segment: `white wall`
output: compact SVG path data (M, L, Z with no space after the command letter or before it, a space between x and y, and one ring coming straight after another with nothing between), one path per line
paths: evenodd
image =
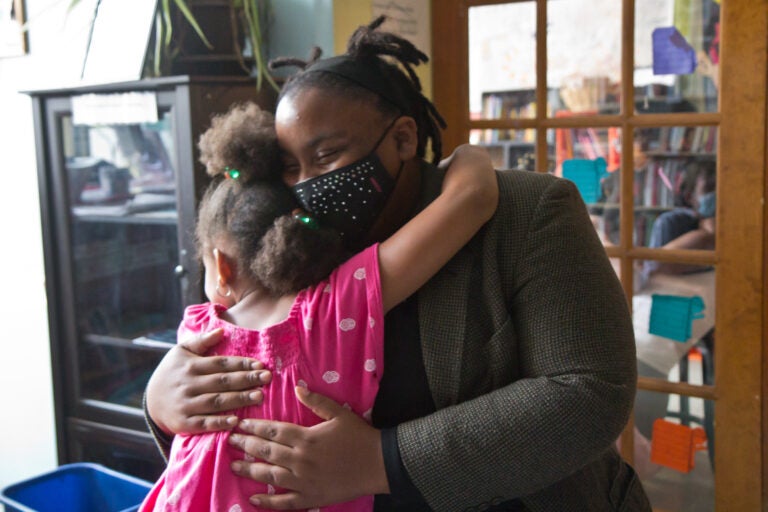
M332 0L279 0L272 3L273 20L269 30L269 54L270 58L282 56L307 58L313 46L320 46L323 51L323 56L327 57L334 54L333 26L334 6ZM290 68L290 74L294 73L296 69Z
M75 82L79 76L87 32L88 1L69 16L65 16L68 0L25 0L30 24L30 53L26 56L0 58L0 155L2 182L0 186L0 218L2 238L0 265L4 293L0 303L0 324L5 328L0 359L0 413L2 420L2 434L0 438L0 488L55 468L57 464L44 274L31 101L21 90L56 87Z

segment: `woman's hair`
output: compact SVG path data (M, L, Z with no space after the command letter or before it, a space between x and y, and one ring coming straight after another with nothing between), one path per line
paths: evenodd
M270 69L291 66L301 69L288 79L280 92L279 100L306 88L315 88L354 100L359 100L372 105L387 117L406 115L414 119L418 128L418 138L417 155L423 159L426 152L427 142L431 141L434 164L440 161L442 150L441 128L445 128L445 122L433 104L422 94L421 83L412 67L428 61L428 57L408 41L394 34L376 30L386 20L385 16L380 16L368 25L359 27L349 39L346 52L343 56L320 60L321 52L319 47L314 48L308 61L292 57L279 57L269 62ZM340 73L327 64L340 59L356 68L351 76ZM394 58L395 63L385 57Z
M296 292L325 278L343 259L341 240L336 231L300 221L292 214L299 206L288 188L280 179L281 169L273 116L252 102L232 106L228 112L214 117L211 126L199 139L200 158L212 180L203 197L199 208L196 235L198 251L201 255L226 238L234 247L238 276L254 279L261 287L277 296Z

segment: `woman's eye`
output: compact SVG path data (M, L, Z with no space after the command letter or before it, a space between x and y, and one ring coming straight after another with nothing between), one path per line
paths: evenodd
M337 157L340 151L336 150L330 150L326 151L322 151L317 154L317 162L321 164L327 164L333 162Z

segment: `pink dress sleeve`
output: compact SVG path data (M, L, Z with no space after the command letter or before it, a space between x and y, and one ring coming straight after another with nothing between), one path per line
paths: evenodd
M355 255L334 271L327 280L305 291L306 296L301 305L300 319L301 347L314 377L310 389L330 397L370 421L370 413L383 371L384 318L378 258L378 243Z

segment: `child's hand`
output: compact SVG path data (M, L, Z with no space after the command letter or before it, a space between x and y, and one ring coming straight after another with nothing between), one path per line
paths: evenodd
M439 167L446 172L442 190L443 194L456 195L457 199L465 201L467 206L480 208L485 214L483 219L488 220L495 212L498 201L498 185L494 168L489 154L485 148L468 144L464 144L457 147L452 154L440 162Z
M261 363L252 359L229 356L200 356L221 340L221 330L215 330L188 340L183 340L165 355L151 377L146 390L147 410L154 423L168 434L186 433L190 434L231 429L237 424L238 418L225 412L243 406L261 404L262 394L259 388L271 380L271 373L265 369Z

